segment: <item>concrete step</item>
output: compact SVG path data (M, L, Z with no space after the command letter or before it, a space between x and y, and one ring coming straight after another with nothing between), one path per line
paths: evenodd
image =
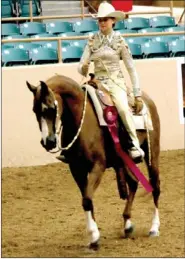
M46 9L44 8L48 9L52 7L63 9L61 8L71 8L80 7L81 5L80 1L61 1L63 2L55 1L42 1L42 8Z
M67 8L67 9L65 8L61 9L52 8L48 9L42 9L42 14L43 16L54 15L66 15L81 14L81 8L72 8L74 9L70 8L72 9ZM85 9L84 7L84 13L87 14L89 13L87 6Z

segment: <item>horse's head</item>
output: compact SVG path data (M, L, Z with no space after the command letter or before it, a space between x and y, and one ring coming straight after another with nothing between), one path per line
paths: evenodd
M42 146L48 151L56 147L57 141L57 131L60 129L62 111L61 102L59 99L60 97L51 90L45 82L41 81L40 80L40 85L37 87L32 85L28 82L26 82L27 85L29 89L33 94L34 96L33 107L33 111L35 114L38 122L42 137L41 142Z

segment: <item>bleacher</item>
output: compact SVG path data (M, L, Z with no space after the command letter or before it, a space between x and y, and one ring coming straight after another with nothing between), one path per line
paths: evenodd
M58 62L58 42L57 38L62 37L61 48L62 62L78 62L80 59L87 41L88 36L97 33L98 29L97 21L92 19L86 19L82 20L69 22L65 21L36 22L10 23L2 23L2 39L19 39L19 42L3 43L2 46L2 66L26 65L56 63ZM176 24L174 17L168 16L157 16L149 18L139 17L129 18L116 23L115 30L117 34L126 35L131 34L133 35L125 37L123 36L129 47L134 59L156 58L161 57L166 58L170 57L185 56L185 46L184 42L185 38L185 28ZM13 1L2 0L2 6L11 7L11 16L29 16L29 0L11 0ZM39 7L39 0L34 0L32 3L33 7L33 15L37 15L41 13L41 7ZM176 32L175 35L146 36L147 33L153 33L164 32ZM74 36L86 36L86 39L70 39L64 37L72 37ZM43 41L42 38L48 38L47 41ZM24 42L24 39L29 39L29 42ZM136 36L140 33L143 36ZM55 36L55 40L51 39ZM33 40L37 38L37 42Z
M1 0L1 16L2 18L17 17L28 17L30 13L29 2L29 0ZM41 14L41 4L40 0L33 0L32 3L32 10L33 16L37 16Z

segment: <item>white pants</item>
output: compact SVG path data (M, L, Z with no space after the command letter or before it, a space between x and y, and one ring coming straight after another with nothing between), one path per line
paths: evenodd
M140 146L138 138L136 132L135 125L133 120L133 116L128 104L127 91L127 89L123 79L115 78L117 79L113 79L113 81L110 79L103 81L102 82L102 83L107 90L109 90L109 92L116 107L123 123L126 129L132 140L133 144L136 148L139 148Z

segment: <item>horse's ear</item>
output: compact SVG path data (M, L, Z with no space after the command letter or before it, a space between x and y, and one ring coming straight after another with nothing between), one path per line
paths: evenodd
M32 85L27 81L26 82L26 83L28 87L28 88L34 95L36 93L37 89L37 87Z
M40 81L41 89L41 95L44 97L48 95L49 91L48 87L46 83L42 81Z

